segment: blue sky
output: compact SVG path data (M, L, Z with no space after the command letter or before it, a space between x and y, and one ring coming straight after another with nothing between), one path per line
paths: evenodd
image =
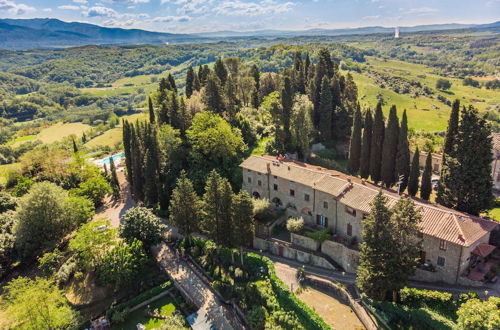
M500 0L312 0L308 1L304 0L0 0L0 17L19 18L48 17L71 21L87 22L112 27L139 28L157 31L181 33L229 30L244 31L264 29L281 29L296 30L314 28L339 28L380 25L387 26L407 26L423 24L446 23L487 23L500 20Z

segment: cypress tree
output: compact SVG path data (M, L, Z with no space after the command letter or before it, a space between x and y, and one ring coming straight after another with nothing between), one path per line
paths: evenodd
M467 108L463 107L459 124L455 142L451 152L443 166L442 175L445 179L442 183L442 189L439 202L446 206L475 215L490 208L493 200L492 191L491 164L493 158L492 151L491 132L490 127L485 118L479 115L477 109L470 106Z
M124 120L123 120L123 140L125 159L126 170L127 180L129 183L131 187L133 187L132 162L131 138L130 125L128 121Z
M454 159L455 155L454 151L456 148L460 111L460 101L457 99L453 102L444 143L440 180L439 179L436 200L439 203L446 206L451 206L455 204L445 196L450 196L448 191L453 185L453 179L450 175L450 167L456 166L456 163Z
M380 181L381 177L381 161L383 144L384 136L384 119L381 104L378 102L375 112L372 133L372 137L370 155L370 175L372 181L376 182Z
M193 91L200 91L201 87L201 85L199 77L197 74L194 74L193 87Z
M332 135L331 128L333 107L331 90L329 84L328 78L324 77L321 84L321 89L319 106L318 111L318 128L320 136L320 141L328 141L332 139Z
M177 90L175 80L171 73L169 73L168 78L167 77L169 84L170 88L169 88L170 90L175 92L176 94L177 92Z
M194 88L193 86L194 82L194 78L195 76L194 71L192 65L190 65L187 71L186 76L185 93L187 98L190 98L193 92Z
M82 134L82 144L85 144L87 142L87 138L85 132Z
M113 197L116 201L117 200L120 198L120 188L119 181L117 175L116 169L113 158L111 156L110 161L110 166L111 178L110 178L112 190L113 190Z
M365 114L363 134L361 155L360 162L360 176L365 179L369 178L370 172L370 155L372 135L373 118L370 109L368 109Z
M406 110L404 110L399 131L398 146L396 164L396 172L398 180L400 176L404 176L403 177L399 186L400 192L404 192L408 184L410 169L410 157L408 137L408 131Z
M222 61L220 57L215 63L214 67L214 71L218 78L219 78L221 86L224 86L227 80L228 73L223 62Z
M108 177L109 173L108 175L108 171L106 163L104 163L103 166L104 173L105 177Z
M415 196L418 191L419 183L420 171L419 162L419 158L420 152L417 145L417 147L413 156L409 177L408 184L408 192L411 196Z
M255 84L255 88L253 92L252 93L252 106L257 109L259 107L260 103L260 72L257 66L254 63L251 68L250 74L254 80Z
M75 139L72 139L73 148L73 152L76 153L78 152L78 149Z
M318 55L318 62L315 68L314 83L312 84L313 90L311 90L312 95L312 99L314 106L314 115L313 119L315 128L319 128L320 122L321 121L320 108L321 99L323 92L323 81L325 76L329 79L331 78L333 70L330 55L327 49L321 49ZM333 110L333 103L331 108Z
M233 196L232 207L232 237L231 242L234 247L240 247L241 266L244 264L244 254L243 247L248 245L252 240L254 234L253 215L253 204L252 199L246 191L242 190L237 194Z
M429 151L427 156L425 165L421 180L420 193L420 197L425 200L429 200L432 190L432 153Z
M144 185L143 166L144 162L143 145L143 127L138 121L135 126L132 124L131 131L131 151L132 157L133 193L134 199L137 201L144 201Z
M394 185L396 181L396 172L395 168L398 143L399 127L399 121L397 116L396 107L393 105L390 110L387 126L385 133L383 144L382 158L381 173L381 178L383 183L388 187L390 187Z
M291 150L291 140L290 123L292 111L293 101L293 92L291 82L289 78L285 77L284 81L284 85L281 94L281 102L283 114L283 129L285 136L285 150Z
M155 123L155 115L154 108L152 102L151 97L148 97L148 101L149 115L149 119L151 124Z
M353 120L353 124L351 134L349 151L348 170L350 174L356 175L358 172L360 167L361 147L362 140L361 139L361 128L362 124L361 113L359 106L358 106L355 112Z

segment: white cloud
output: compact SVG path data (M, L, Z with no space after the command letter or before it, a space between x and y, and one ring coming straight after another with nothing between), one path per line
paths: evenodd
M86 0L71 0L75 3L83 4L87 4L89 2Z
M104 2L118 4L134 4L143 3L147 3L151 0L103 0Z
M214 11L218 14L232 16L251 16L268 15L284 13L290 11L295 4L291 2L277 3L274 1L246 2L238 0L233 1L225 1L214 8Z
M80 8L79 6L69 5L62 5L57 7L58 9L67 10L79 10Z
M36 9L27 5L23 4L18 4L12 1L6 0L0 0L0 11L2 11L17 15L22 15L26 13L27 12L36 11Z
M207 12L208 10L208 5L209 5L214 1L212 0L175 0L174 4L178 5L182 6L181 7L177 9L177 13L182 15L187 14L199 14L203 12Z
M191 20L191 17L184 15L182 16L170 16L160 17L156 17L151 21L156 22L168 22L166 23L175 22L187 22Z
M97 6L89 8L83 12L83 15L87 17L107 17L111 18L120 16L116 11L110 8L101 6Z
M44 12L52 12L52 9L50 8L45 8L41 10Z
M420 7L418 8L412 8L408 10L403 10L401 11L405 14L411 14L422 15L435 13L439 11L439 10L435 8L425 7Z
M372 20L377 19L381 17L380 15L373 15L369 16L365 16L361 19L366 20Z

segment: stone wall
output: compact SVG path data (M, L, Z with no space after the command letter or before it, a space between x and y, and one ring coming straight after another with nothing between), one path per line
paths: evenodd
M321 252L333 259L336 262L343 267L346 272L351 273L356 273L359 263L359 251L354 250L349 248L342 244L332 241L327 240L321 244Z
M304 264L308 264L327 269L336 270L336 268L325 259L321 257L308 252L299 250L292 247L286 244L283 244L256 237L254 237L253 245L255 249L266 251L274 255L281 256L281 257L297 261Z
M319 250L320 244L314 240L308 237L300 235L293 233L291 233L291 242L296 245L301 247L312 251L316 251Z

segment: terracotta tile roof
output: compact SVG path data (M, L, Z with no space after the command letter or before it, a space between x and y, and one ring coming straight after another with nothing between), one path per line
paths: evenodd
M345 205L365 213L370 213L370 204L378 191L382 190L389 200L389 207L394 206L400 197L394 190L378 186L356 177L352 177L344 173L323 168L291 160L279 159L272 156L250 156L239 166L243 168L262 173L268 173L283 178L287 180L300 183L330 194ZM495 228L497 223L487 219L473 216L416 198L412 198L422 211L422 233L464 246L469 246Z
M500 133L491 132L492 142L493 150L500 150Z
M474 254L484 257L488 256L488 255L496 249L496 247L492 245L484 243L479 244L471 253Z

